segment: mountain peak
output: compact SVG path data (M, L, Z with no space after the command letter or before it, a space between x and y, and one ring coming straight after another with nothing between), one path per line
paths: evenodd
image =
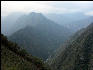
M43 14L41 13L31 12L30 15L33 16L43 16Z
M27 17L29 18L27 19L31 19L39 21L43 21L47 19L42 13L30 12L32 13L29 13Z

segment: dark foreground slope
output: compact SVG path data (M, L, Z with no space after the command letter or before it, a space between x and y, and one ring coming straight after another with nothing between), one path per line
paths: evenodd
M26 51L20 48L14 43L11 42L7 40L7 38L2 35L1 36L1 70L50 70L43 64L45 63L41 62L43 61L37 58L32 56L25 52Z
M59 49L55 55L55 57L50 57L47 62L52 68L52 69L57 70L93 70L93 23L91 24L86 28L82 30L75 34L72 39L67 42L69 43L67 43L62 47ZM64 47L66 48L63 48Z

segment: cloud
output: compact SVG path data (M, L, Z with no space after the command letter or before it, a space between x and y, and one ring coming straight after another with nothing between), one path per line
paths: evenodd
M32 11L39 12L43 12L47 13L48 11L52 9L52 7L47 5L41 4L40 4L37 2L30 1L32 2L25 1L27 2L23 1L12 1L6 2L8 1L2 1L1 4L1 13L4 14L8 14L12 12L26 12L27 13Z
M31 12L35 11L33 12L49 13L64 13L62 14L67 13L80 12L84 12L84 13L92 10L93 8L93 2L87 1L1 1L1 15L6 15L13 12L23 12L27 13Z
M85 15L92 16L93 16L93 11L92 11L85 13Z

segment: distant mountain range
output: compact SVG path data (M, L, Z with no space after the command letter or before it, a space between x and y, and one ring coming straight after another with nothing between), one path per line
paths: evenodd
M74 32L75 32L83 28L88 26L89 24L93 22L93 16L89 16L85 15L82 13L72 13L68 14L48 14L46 15L47 17L48 18L63 26L64 26L70 29Z
M68 41L61 47L56 51L57 52L53 54L55 55L53 55L46 61L53 70L93 70L93 23L91 24L87 27L84 29L79 31Z
M48 19L43 15L40 13L35 13L33 12L29 14L24 16L25 17L20 17L20 19L18 19L16 24L14 28L19 29L19 30L14 33L10 36L8 38L13 41L17 43L21 46L25 46L23 47L30 53L35 56L37 56L44 59L44 60L57 48L66 40L71 36L72 32L70 31L71 30L63 26L61 26L58 24Z
M48 58L48 56L58 48L62 44L68 39L69 39L71 35L82 28L86 27L93 21L93 17L86 16L81 13L66 14L62 15L64 14L50 14L44 15L41 13L37 13L33 12L28 14L20 13L13 13L9 15L6 17L2 17L1 26L1 31L4 35L8 36L8 39L13 41L17 43L18 43L18 45L22 46L30 53L32 53L32 55L37 56L44 59L44 60Z
M7 16L1 16L1 33L3 33L3 34L8 36L12 34L14 32L14 28L13 30L16 20L20 18L19 17L23 15L25 13L16 12L11 14L10 14Z
M91 20L93 22L92 18L93 20L93 16L89 16L85 15L82 13L69 13L71 14L44 14L43 17L45 15L45 17L55 22L56 23L60 24L61 25L70 29L72 30L70 31L76 32L78 30L87 26L91 23ZM1 32L5 35L9 36L20 29L23 28L28 24L29 24L29 21L26 19L31 18L29 14L27 14L20 12L16 12L11 14L10 14L7 16L1 16ZM39 17L35 16L33 17L37 17L37 18ZM31 13L36 13L34 12L33 12ZM33 26L35 24L34 22ZM40 20L39 18L38 20ZM40 13L39 14L40 16ZM28 21L25 21L26 20Z
M69 24L68 23L66 27L71 28L73 28L70 30L73 30L75 32L81 29L86 27L93 22L93 17L92 16L84 19L82 19L77 21L71 22Z

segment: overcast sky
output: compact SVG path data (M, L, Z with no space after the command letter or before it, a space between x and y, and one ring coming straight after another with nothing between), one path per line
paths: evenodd
M27 13L34 12L49 13L57 13L60 14L58 13L64 14L68 13L83 12L85 14L89 15L93 15L93 1L1 1L1 16L5 16L11 13L16 12L23 12Z

